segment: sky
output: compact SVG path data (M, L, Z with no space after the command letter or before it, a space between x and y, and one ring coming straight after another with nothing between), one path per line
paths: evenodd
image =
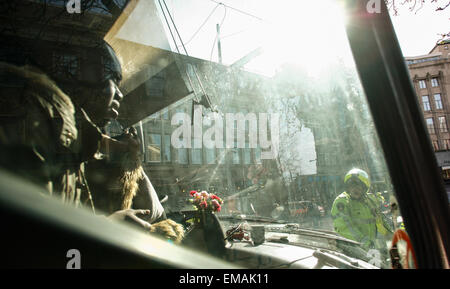
M284 59L292 54L299 55L299 47L303 50L308 47L301 42L301 38L306 39L310 42L319 41L322 34L327 34L328 43L334 37L342 39L342 33L337 27L320 25L325 23L324 19L336 20L336 9L329 4L336 1L293 1L280 0L276 1L252 0L222 0L221 2L213 0L166 0L167 4L190 55L196 57L218 62L217 37L216 25L220 23L220 32L223 62L228 65L233 63L253 50L263 45L270 54L270 50L279 50L281 46L285 52ZM435 11L436 7L443 6L447 0L438 0L434 4L427 0L427 4L420 9L416 7L414 11L409 11L410 4L401 5L397 0L398 15L394 16L391 9L391 18L404 56L416 56L428 54L440 38L439 34L450 32L450 7L443 11ZM316 45L308 45L314 48L309 51L300 51L304 54L326 55L327 51L316 51L321 48ZM156 39L150 39L150 45L167 49L167 40L174 51L173 39L166 39L164 47L156 43ZM141 25L146 31L151 27L157 27L154 22ZM137 9L142 11L161 10L157 3L153 9ZM160 33L138 33L147 37L153 35L160 35ZM165 20L161 18L161 25L165 28L157 28L167 30ZM134 24L132 30L128 29L125 34L129 34L138 26ZM294 29L292 23L299 27L304 27L307 29ZM219 5L218 3L225 3L229 8ZM143 17L136 17L141 24ZM311 30L312 34L304 34ZM278 27L272 23L279 23ZM180 45L178 48L184 53ZM283 37L289 41L283 41ZM276 56L272 53L271 57Z
M282 63L295 62L307 66L309 71L319 70L323 67L324 59L343 57L351 58L343 24L337 24L342 16L336 9L337 1L331 0L312 1L270 0L222 0L221 2L213 0L166 0L167 4L190 56L218 62L217 30L215 25L220 24L220 36L223 64L230 65L261 47L263 52L246 64L244 68L257 73L272 76ZM323 43L325 39L329 43L334 43L332 49L325 45L317 45L313 43ZM174 50L173 40L169 38L172 48ZM166 31L166 35L170 35L170 31ZM225 6L217 5L224 2Z
M394 16L391 10L391 18L404 56L418 56L427 54L432 50L436 43L440 38L439 34L450 33L450 7L442 11L434 11L437 7L442 6L443 1L438 1L439 4L429 3L421 9L416 12L410 12L407 5L403 6L399 6L398 16Z
M213 10L217 3L221 2L268 21L276 12L277 7L282 9L282 14L286 14L286 19L292 18L311 20L308 15L301 12L305 10L312 10L311 15L317 12L316 7L318 2L325 3L334 1L311 1L315 3L309 8L307 4L302 10L301 6L289 8L289 1L268 1L270 10L263 6L266 1L256 0L224 0L220 1L202 0L181 1L177 0L165 0L170 7L177 7L171 9L177 21L182 23L187 20L192 24L180 28L185 42L190 40L191 35L196 35L187 46L190 51L202 51L203 58L217 61L217 46L213 47L216 30L215 24L221 23L222 28L221 33L224 62L229 64L235 61L241 56L249 52L250 48L245 46L244 43L250 43L249 35L259 35L253 28L261 26L262 22L255 17L243 14L229 8L225 9L221 6ZM409 4L401 5L401 1L397 1L398 15L394 16L391 10L391 18L404 56L417 56L429 53L440 38L439 34L450 32L450 7L443 11L434 11L438 7L442 6L448 1L440 0L433 4L430 0L426 0L427 4L420 9L416 6L415 10L411 12ZM328 4L324 4L320 8L320 15L325 15L326 18L335 17L333 8ZM214 11L204 27L195 34L195 30L200 26L211 11ZM192 13L182 13L191 9L195 11L196 17L192 17ZM301 0L297 2L305 5L308 1ZM317 27L317 22L312 21L315 27ZM299 24L307 26L304 22ZM280 18L274 21L280 22Z

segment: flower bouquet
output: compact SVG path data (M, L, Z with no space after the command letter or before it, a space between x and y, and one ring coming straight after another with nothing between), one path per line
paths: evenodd
M194 191L195 190L189 192L191 199L188 200L193 204L195 209L194 216L185 222L193 224L189 228L188 234L192 233L196 237L192 237L196 240L200 240L197 238L203 238L203 240L208 252L220 258L224 256L225 252L225 236L219 220L215 214L215 212L220 212L223 201L221 198L214 194L203 191Z
M223 201L221 198L214 194L210 194L205 191L198 191L192 190L194 191L190 191L190 196L193 198L189 200L194 206L197 210L208 212L220 212Z
M191 199L188 200L192 203L197 213L196 213L194 218L191 221L198 224L206 225L211 220L210 216L216 212L220 212L223 201L221 198L214 194L210 194L205 191L199 191L192 190L190 193Z

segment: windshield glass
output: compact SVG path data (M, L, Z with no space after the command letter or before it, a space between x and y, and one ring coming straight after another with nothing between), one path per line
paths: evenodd
M191 93L179 101L144 119L139 124L144 132L146 165L157 192L170 195L167 210L179 210L193 208L189 203L191 189L219 195L224 201L219 215L239 215L268 217L316 230L335 231L333 222L337 215L331 215L334 200L339 196L348 204L347 196L340 195L345 192L344 177L352 168L363 169L369 176L370 188L361 189L362 193L374 195L372 209L378 210L381 216L391 219L389 202L393 193L383 156L353 61L345 32L345 16L337 1L281 1L276 5L271 1L230 1L225 4L205 1L172 1L166 10L165 4L156 6L171 51L181 53L174 56L174 61ZM121 30L116 37L119 46L125 40L134 41L134 34ZM390 236L382 237L379 232L371 235L372 241L387 242ZM344 236L361 242L361 238L345 231ZM370 213L363 217L365 222L372 217ZM193 13L206 16L193 19ZM138 44L159 46L155 43L144 43ZM164 82L170 86L171 78Z
M346 16L341 1L271 1L143 0L137 1L114 1L116 10L111 10L100 1L87 1L99 4L80 13L63 13L60 21L76 22L77 17L90 20L89 25L79 21L73 30L79 34L58 39L47 30L62 29L53 18L45 29L30 32L36 40L65 42L46 59L53 71L47 73L68 96L80 94L80 82L88 86L97 81L95 63L90 57L95 48L86 44L90 35L82 33L83 29L102 35L118 59L102 58L103 75L115 75L123 98L119 106L111 109L118 117L100 125L95 116L97 110L83 109L103 134L119 139L126 129L132 128L139 143L141 166L168 217L180 212L209 206L220 221L228 242L245 242L245 231L254 232L251 227L262 223L276 242L324 250L319 255L333 254L346 262L351 258L363 260L377 267L386 267L389 258L388 249L394 228L402 227L397 211L390 208L395 198L384 157L352 56L345 30ZM96 197L94 192L98 186L105 188L100 171L107 170L109 176L114 175L113 168L86 162L88 181L96 214L112 214L115 210L109 200L124 197L116 209L126 208L140 192L130 186L128 194L109 194L110 198ZM45 47L40 41L32 47L28 34L10 35L4 37L24 37L27 52ZM217 196L216 202L201 203L201 197L195 198L203 191ZM110 153L101 151L106 158L124 164L123 153ZM128 181L144 177L135 171L126 175ZM89 98L74 102L75 109L89 103ZM59 1L53 1L52 9L66 9ZM11 60L9 51L2 54L2 61ZM233 229L242 230L244 235L235 238ZM154 203L150 214L158 211ZM13 49L12 44L1 50Z

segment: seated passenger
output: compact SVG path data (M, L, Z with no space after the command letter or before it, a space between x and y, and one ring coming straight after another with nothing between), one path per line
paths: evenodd
M101 133L100 128L110 119L117 118L119 106L123 96L118 88L118 82L122 79L120 63L112 48L101 39L93 66L97 65L97 72L102 72L102 80L88 87L79 82L80 94L68 96L45 72L45 64L40 65L39 60L45 63L45 55L41 55L34 61L35 65L18 66L7 63L0 63L0 72L11 80L12 85L0 86L0 145L1 151L0 166L29 180L43 187L43 191L58 197L65 203L72 204L76 207L86 206L96 212L84 171L84 165L87 160L92 160L102 150L122 152L132 152L138 148L132 140L117 141ZM142 226L149 227L148 223L137 218L136 213L150 214L149 210L141 211L126 210L115 215L120 218L128 216Z

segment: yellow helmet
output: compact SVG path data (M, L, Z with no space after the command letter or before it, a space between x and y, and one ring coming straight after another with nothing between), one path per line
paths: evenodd
M354 177L358 178L361 182L365 184L367 188L367 190L369 189L371 184L370 182L369 175L363 170L357 168L353 168L345 175L344 179L344 183L348 183L346 182L353 177Z

